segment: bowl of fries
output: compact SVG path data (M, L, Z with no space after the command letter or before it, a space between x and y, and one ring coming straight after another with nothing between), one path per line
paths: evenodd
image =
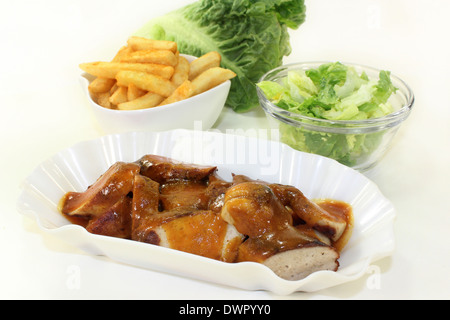
M86 93L97 121L105 133L119 133L133 131L163 131L181 128L186 129L200 128L206 130L212 127L220 115L227 99L231 84L230 80L237 75L233 71L220 67L221 57L217 52L210 52L200 57L195 57L178 53L176 42L152 40L138 37L132 37L127 40L127 45L121 48L111 61L99 61L80 64L80 68L85 72L81 75L81 84Z

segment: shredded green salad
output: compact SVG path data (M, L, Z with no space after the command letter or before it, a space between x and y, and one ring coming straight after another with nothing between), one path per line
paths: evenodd
M324 63L315 69L288 71L287 75L278 82L272 81L263 81L257 84L269 100L277 106L293 113L319 119L336 120L362 120L382 117L393 112L393 107L388 101L391 95L398 89L392 84L389 71L380 71L378 79L370 79L365 72L358 74L354 67L345 65L339 62ZM311 131L302 127L296 127L280 122L280 140L298 150L318 154L332 158L348 166L355 166L365 161L378 146L384 133L383 131L367 134L346 134Z

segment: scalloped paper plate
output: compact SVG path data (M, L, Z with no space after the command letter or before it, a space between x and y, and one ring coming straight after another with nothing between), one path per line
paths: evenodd
M105 136L94 140L79 143L58 153L37 167L24 182L22 191L17 203L19 212L35 217L41 229L91 254L106 256L113 260L144 268L249 290L266 290L282 295L298 291L312 292L358 279L364 275L372 262L392 254L394 247L393 227L395 215L395 208L381 193L376 185L360 173L328 158L296 151L286 145L262 139L212 132L181 130L163 132L129 133ZM304 279L296 281L283 280L266 267L254 262L227 263L158 246L88 233L84 228L69 223L57 210L58 202L67 191L84 191L90 185L116 161L134 162L146 154L156 154L191 163L217 166L219 176L231 181L231 173L243 174L255 179L297 186L308 198L328 198L345 201L353 206L355 224L352 237L339 258L340 267L337 272L327 271L316 272Z

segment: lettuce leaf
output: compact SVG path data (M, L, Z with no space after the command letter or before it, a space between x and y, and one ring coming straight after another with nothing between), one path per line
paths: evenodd
M324 156L334 159L345 165L352 167L366 162L377 149L382 141L384 134L388 131L384 130L378 132L363 134L347 134L329 133L313 131L300 127L296 127L280 122L280 141L288 145L297 150Z
M288 28L296 29L304 22L306 9L303 0L201 0L150 21L134 34L135 35L152 39L177 41L180 52L195 56L200 56L211 51L217 51L222 55L222 67L233 70L238 76L233 78L227 105L237 112L245 112L258 105L258 101L255 84L264 74L272 69L281 65L283 57L291 54L291 49Z
M360 76L353 67L337 62L323 64L314 69L289 71L286 77L278 82L264 81L257 84L271 101L279 106L292 112L323 119L334 120L359 120L385 116L393 111L388 99L397 90L392 84L389 71L380 71L378 80L370 80L364 72ZM275 91L279 92L277 99L268 95L268 91Z
M269 100L278 106L291 112L314 118L332 120L361 120L382 117L393 112L392 105L387 101L397 89L392 84L389 71L380 71L378 79L369 79L364 72L359 75L353 67L344 65L339 62L325 63L314 69L289 71L286 77L275 82L271 81L264 81L257 84ZM385 131L363 134L348 134L314 131L309 130L304 127L296 127L280 122L280 140L298 150L321 155L332 158L348 166L353 166L365 162L376 149L381 142Z

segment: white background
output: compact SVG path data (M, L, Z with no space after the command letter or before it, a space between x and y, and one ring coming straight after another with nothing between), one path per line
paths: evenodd
M356 281L314 293L297 293L280 297L264 291L251 292L182 278L115 263L106 258L90 256L42 232L34 221L17 213L16 205L21 183L37 165L57 152L80 141L98 137L103 134L92 117L78 81L78 63L110 59L128 37L150 19L185 5L192 1L92 0L40 1L21 0L2 2L0 13L1 40L0 103L1 156L0 177L0 299L308 299L450 299L450 200L450 48L448 39L450 2L446 0L307 0L307 20L299 29L291 32L292 54L284 61L337 60L359 63L390 70L405 80L415 92L416 101L413 111L395 139L393 148L376 168L366 174L394 204L398 214L395 223L396 250L392 256L379 261L370 269L379 273L378 283L373 284L373 272ZM268 125L261 111L238 115L226 109L215 126L222 130L233 128L264 128ZM79 282L71 282L76 274Z

